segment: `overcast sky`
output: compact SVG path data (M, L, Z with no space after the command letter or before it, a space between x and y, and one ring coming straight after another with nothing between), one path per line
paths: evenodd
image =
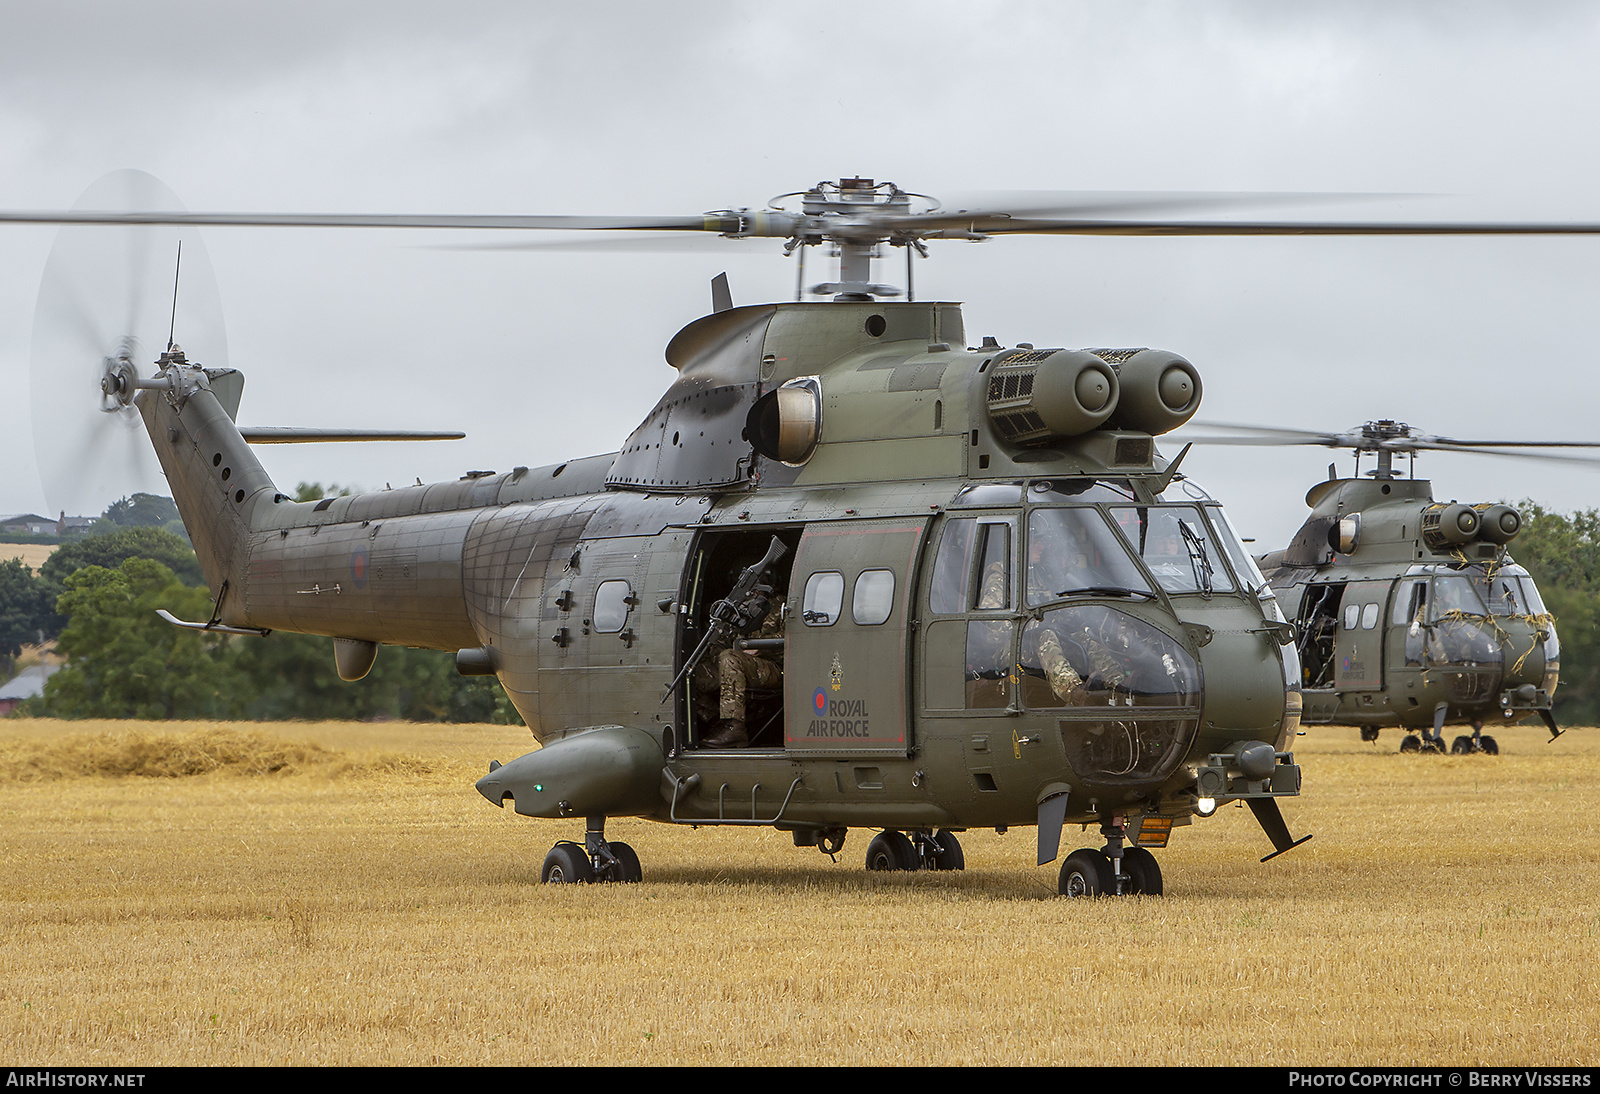
M134 167L157 175L189 209L264 212L697 214L860 173L930 194L1010 189L1351 191L1461 196L1360 208L1360 215L1599 220L1600 9L1591 4L935 3L813 6L709 3L194 4L0 3L0 208L68 208L105 172ZM1056 346L1159 346L1188 356L1205 381L1204 419L1334 430L1389 416L1444 435L1599 440L1600 239L1033 239L938 244L917 270L917 296L965 301L968 336ZM452 444L276 447L258 450L282 488L308 478L379 487L615 450L672 379L661 350L677 329L709 309L709 279L726 269L737 304L790 298L795 270L776 241L721 242L691 254L487 253L433 247L482 237L372 231L209 229L205 234L227 332L226 358L248 376L242 423L465 429L469 440ZM0 373L11 396L0 435L0 512L51 511L38 478L29 413L35 308L55 229L0 226ZM1185 467L1225 503L1260 550L1282 545L1304 517L1303 494L1337 456L1324 449L1195 451ZM1442 499L1533 499L1561 511L1600 506L1600 469L1439 455L1418 464ZM199 359L220 359L210 320L182 309L176 337ZM62 340L55 308L40 344ZM48 460L82 460L44 439ZM152 458L145 488L165 492ZM120 315L125 302L83 302ZM896 261L876 276L901 280Z

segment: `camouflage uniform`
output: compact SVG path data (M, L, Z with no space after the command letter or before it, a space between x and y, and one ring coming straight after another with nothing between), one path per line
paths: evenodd
M747 687L776 688L782 681L781 665L769 658L774 651L745 651L729 647L721 651L717 657L720 699L719 716L724 721L744 721ZM759 628L749 637L761 639L779 638L783 636L781 604L775 601Z
M1053 629L1040 628L1036 636L1038 662L1055 696L1063 702L1082 701L1083 678L1072 668L1066 657L1059 638Z
M719 697L715 712L724 721L744 721L747 695L748 687L775 687L782 683L782 665L772 656L782 657L779 651L744 651L733 648L733 641L740 636L736 633L730 636L726 644L712 649L697 664L691 674L691 684L697 712L702 718L709 718L713 712L712 696ZM783 638L782 602L774 599L760 626L748 638Z
M990 610L1008 607L1007 574L1003 563L996 561L989 564L984 574L977 606L978 610Z

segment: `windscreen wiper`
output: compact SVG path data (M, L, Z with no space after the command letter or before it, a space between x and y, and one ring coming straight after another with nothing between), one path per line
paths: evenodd
M1153 600L1157 597L1151 591L1111 585L1095 585L1085 587L1063 590L1056 593L1056 597L1064 597L1085 594L1133 597L1141 597Z

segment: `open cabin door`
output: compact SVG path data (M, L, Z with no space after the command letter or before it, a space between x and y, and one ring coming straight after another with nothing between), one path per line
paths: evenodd
M810 524L804 532L791 577L791 604L799 604L789 621L785 663L786 749L811 753L904 753L909 745L909 666L912 653L910 619L918 557L929 522L927 518L895 518Z

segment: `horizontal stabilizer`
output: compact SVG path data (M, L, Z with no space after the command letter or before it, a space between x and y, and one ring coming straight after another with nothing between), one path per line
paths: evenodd
M277 427L243 427L240 432L246 442L253 444L313 443L326 442L456 440L465 438L465 433L456 431L427 431Z

